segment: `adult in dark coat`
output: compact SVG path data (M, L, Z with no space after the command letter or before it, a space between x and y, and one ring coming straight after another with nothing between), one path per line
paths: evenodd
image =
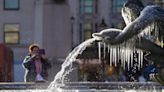
M39 50L40 50L38 45L34 44L32 44L29 48L29 52L30 52L25 58L23 62L23 66L25 70L25 72L24 81L27 82L43 81L47 80L48 76L47 70L51 67L51 66L47 59L41 55L39 54ZM37 79L38 77L39 79L39 80Z

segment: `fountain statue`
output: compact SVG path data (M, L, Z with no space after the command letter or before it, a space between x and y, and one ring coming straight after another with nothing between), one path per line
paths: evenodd
M153 55L154 54L161 56L161 54L164 55L163 47L163 41L164 31L162 30L164 26L164 9L163 9L160 7L152 5L153 6L148 6L143 9L143 7L142 3L138 0L128 0L124 5L123 9L122 10L122 15L124 19L127 26L122 30L124 31L120 31L120 33L117 32L117 36L111 37L109 37L108 32L112 32L111 29L104 30L97 34L98 33L94 33L92 37L99 36L99 38L102 34L102 36L106 36L104 40L108 41L109 44L119 44L124 42L128 40L128 39L135 38L138 36L140 36L140 44L138 45L138 49L139 48L150 51ZM161 47L159 47L156 43L151 41L152 40L159 40L161 44L160 43ZM152 34L154 38L150 38L152 37ZM114 31L117 30L116 28Z
M93 33L93 37L100 41L104 42L111 45L130 44L128 43L133 44L134 47L142 50L143 51L147 52L148 53L144 56L147 60L151 60L155 62L164 62L164 47L163 49L164 41L163 43L164 37L164 30L163 32L164 26L164 9L161 8L161 7L153 5L144 7L141 1L139 0L127 0L124 5L122 9L122 15L124 20L126 24L126 26L123 30L117 29L107 29L103 30L99 33ZM163 72L162 74L159 75L162 76L164 76ZM163 78L161 77L162 79L163 81Z
M111 66L114 62L115 66L120 58L124 68L125 68L127 63L129 69L131 63L132 65L133 63L133 54L137 52L138 56L138 63L139 68L142 68L143 64L143 58L145 58L149 60L153 60L162 61L164 60L164 54L163 41L164 31L162 30L164 26L164 10L160 7L152 5L153 6L148 6L144 7L144 6L140 0L127 0L124 5L122 9L122 15L126 24L126 26L123 30L119 29L111 28L100 31L102 32L92 34L93 38L90 39L82 43L73 50L68 56L65 61L62 65L62 69L56 75L54 80L49 86L50 89L58 88L59 85L55 85L58 84L63 84L63 86L67 86L65 83L64 79L67 74L68 74L73 70L72 65L73 62L76 61L76 57L84 51L87 47L87 46L92 45L93 42L98 42L99 50L99 58L101 58L101 48L101 44L104 44L104 50L107 46L108 50L108 53L110 53L110 64ZM162 83L163 83L163 74L154 74L153 79L157 80ZM146 54L144 57L144 52L146 52ZM74 84L77 85L79 84Z

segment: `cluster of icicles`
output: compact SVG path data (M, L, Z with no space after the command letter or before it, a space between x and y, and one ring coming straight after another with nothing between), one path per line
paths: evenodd
M144 57L143 50L142 50L135 48L136 44L143 44L140 42L140 38L143 37L162 47L162 49L164 45L163 43L163 39L164 39L159 32L161 29L160 30L157 23L153 23L150 25L145 29L142 29L145 31L143 31L139 34L136 36L135 36L131 39L130 39L127 41L123 43L118 45L114 45L106 44L102 42L99 42L98 45L99 59L100 63L102 59L101 59L102 57L105 58L106 56L107 55L109 55L109 58L110 66L114 65L117 66L119 60L120 62L121 60L121 66L125 69L126 65L129 70L131 66L132 67L133 67L134 57L135 56L135 59L137 59L138 67L138 69L141 69L143 67L143 63ZM138 40L138 43L136 43L136 40ZM103 51L100 50L102 50L101 48L103 47ZM106 53L106 47L107 49L107 54ZM154 31L154 32L152 35L152 31ZM135 53L136 55L134 55ZM102 54L103 56L101 56ZM102 53L103 52L103 55Z
M138 50L132 47L135 47L131 45L133 44L123 43L125 44L115 46L107 45L104 43L99 42L98 45L99 58L99 62L103 61L102 60L102 57L105 58L107 54L108 56L109 54L109 61L110 66L118 66L116 65L120 62L118 61L121 61L121 65L123 68L124 69L125 69L126 65L129 70L131 66L132 67L133 67L134 55L135 54L137 54L137 57L136 57L138 60L137 59L138 63L138 67L139 69L142 68L143 64L143 52L142 50ZM102 49L101 49L102 47L103 46L103 51L101 51ZM106 54L106 50L107 48L107 52ZM102 54L103 56L101 56ZM102 53L103 52L103 55Z
M155 43L160 46L161 46L162 49L164 46L164 39L163 34L162 34L158 31L160 31L164 30L160 28L159 25L161 25L161 21L160 23L153 22L155 23L153 23L150 25L145 29L144 30L144 31L139 34L138 37L142 37L146 38L151 41Z

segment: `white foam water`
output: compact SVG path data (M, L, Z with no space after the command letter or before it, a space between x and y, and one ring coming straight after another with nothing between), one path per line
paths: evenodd
M62 83L63 84L64 83L64 79L67 74L72 71L72 64L75 60L76 62L76 57L80 54L85 50L87 46L92 45L90 44L96 40L96 38L92 38L90 39L89 39L85 41L75 48L74 48L72 52L70 53L69 54L66 58L63 64L62 65L61 69L56 75L53 82L51 82L51 83L48 88L48 89L52 89L57 88L56 85L58 83Z

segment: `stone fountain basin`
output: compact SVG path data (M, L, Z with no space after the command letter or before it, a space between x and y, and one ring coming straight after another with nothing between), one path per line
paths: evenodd
M64 84L57 84L58 88L57 88L53 90L47 89L48 85L43 83L0 83L0 92L164 92L164 86L158 83L154 82L121 82L67 82Z
M27 82L29 83L21 82L0 82L0 91L3 90L8 89L6 90L11 90L9 89L13 90L17 90L18 88L18 90L31 89L47 89L47 88L49 84L50 83L41 83Z
M138 90L140 90L139 92L151 92L152 90L156 90L152 92L157 92L162 90L163 88L164 90L164 86L158 83L154 82L67 82L69 83L61 84L56 85L60 88L57 89L61 92L135 92L137 90L137 92L138 92Z

